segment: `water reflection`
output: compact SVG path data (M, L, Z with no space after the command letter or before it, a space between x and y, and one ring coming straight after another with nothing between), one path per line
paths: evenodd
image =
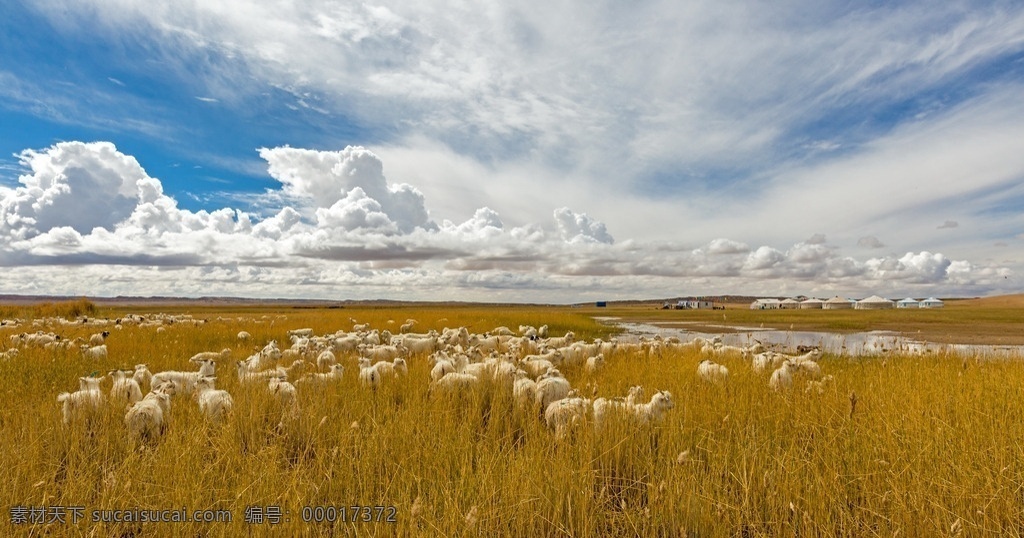
M1001 357L1024 357L1024 346L1004 345L943 344L916 340L888 331L875 331L843 334L811 331L786 331L769 328L737 327L723 327L723 333L707 332L708 325L700 325L702 330L686 327L686 323L675 322L670 325L647 323L623 322L621 318L599 317L597 321L621 327L630 335L652 337L660 334L663 338L674 336L686 342L698 336L704 337L719 336L726 345L745 346L759 342L772 349L785 352L796 352L799 346L816 346L829 353L859 356L868 356L891 352L916 353L955 353L959 355Z

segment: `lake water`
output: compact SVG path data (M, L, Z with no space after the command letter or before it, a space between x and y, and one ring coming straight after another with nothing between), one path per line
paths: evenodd
M1024 357L1024 346L998 345L944 344L917 340L887 331L875 331L843 334L826 332L781 330L771 328L722 326L723 332L708 332L709 325L694 323L691 329L686 322L674 322L669 325L645 323L623 322L621 318L607 317L597 317L599 322L623 328L629 335L653 337L658 334L664 338L674 336L685 342L699 336L706 338L719 336L726 345L746 346L759 342L769 348L784 352L796 352L797 346L818 346L825 352L858 356L878 355L889 351L915 353L939 353L948 352L962 355L994 357Z

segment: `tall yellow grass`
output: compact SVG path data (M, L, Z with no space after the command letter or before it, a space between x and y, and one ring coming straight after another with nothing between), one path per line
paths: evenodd
M240 387L228 360L218 363L218 386L234 394L236 411L222 427L206 425L193 400L174 398L167 434L150 446L126 437L122 410L107 406L93 424L63 427L56 394L77 388L77 376L145 362L154 370L190 368L186 359L196 352L230 347L239 359L271 339L283 340L287 329L311 326L319 333L351 328L349 317L394 331L407 317L420 320L417 330L468 325L480 332L498 325L549 324L556 335L570 328L591 339L610 330L568 309L455 308L442 310L386 309L259 312L204 312L210 322L200 327L176 324L157 334L153 328L127 327L108 338L109 359L102 363L86 361L77 352L24 349L17 358L0 362L0 466L4 477L2 535L231 536L242 534L398 536L887 536L1024 535L1024 411L1022 362L947 356L892 356L885 360L827 356L821 365L836 381L822 394L804 392L802 382L790 393L777 394L739 358L723 361L732 374L725 386L704 386L695 376L698 354L612 355L605 369L592 377L570 368L566 376L587 396L620 396L632 385L671 391L677 406L653 429L617 421L598 434L584 427L558 440L533 413L515 408L508 391L493 385L458 397L429 392L427 359L410 359L410 375L371 392L358 386L354 361L347 358L343 383L300 392L301 415L279 427L279 413L261 386ZM219 509L231 511L232 522L12 524L11 507L80 506L89 511L104 509ZM397 522L303 522L303 507L395 506ZM281 507L281 523L246 524L246 507ZM84 327L60 329L68 339L91 332ZM241 329L254 335L248 344L234 338Z

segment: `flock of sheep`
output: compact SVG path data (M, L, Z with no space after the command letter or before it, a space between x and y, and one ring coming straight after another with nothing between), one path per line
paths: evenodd
M517 333L503 326L481 334L470 333L466 327L413 334L414 320L408 320L397 334L353 322L353 329L317 336L310 328L287 331L290 346L283 349L273 340L234 366L240 386L261 386L279 407L281 423L297 416L299 409L298 391L317 390L344 378L345 367L339 359L350 362L357 370L358 383L372 391L392 379L409 376L408 360L430 360L430 394L471 391L485 382L509 389L517 406L536 413L559 438L585 422L600 430L612 415L640 425L658 423L675 404L669 391L658 391L645 402L643 387L633 386L624 397L589 399L578 394L560 369L581 368L589 377L597 373L611 354L659 353L673 348L696 350L708 357L697 365L697 376L707 383L720 384L728 382L728 368L711 360L733 355L748 359L755 373L773 369L768 382L772 390L790 390L796 374L810 377L806 390L822 391L832 376L822 377L818 350L795 356L764 350L762 346L738 347L725 345L717 338L682 342L675 338L642 338L637 342L601 341L577 341L572 331L560 336L549 336L547 327L520 326ZM124 423L132 436L145 441L157 440L167 426L172 398L188 397L194 400L200 412L212 423L219 423L231 414L235 399L228 391L216 388L216 365L230 360L230 348L217 352L200 352L188 359L194 369L151 372L146 364L135 365L133 370L112 370L110 391L105 395L100 386L106 377L81 377L78 391L61 393L58 397L65 425L99 410L107 402L125 407ZM105 341L111 334L104 330L80 345L86 357L106 356ZM14 335L10 340L17 345L39 344L40 337L51 345L60 338L39 333ZM252 336L244 330L236 335L240 341L249 342Z

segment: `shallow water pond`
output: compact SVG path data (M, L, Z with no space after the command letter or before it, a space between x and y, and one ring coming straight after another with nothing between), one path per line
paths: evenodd
M708 332L709 325L694 323L692 329L687 322L673 322L669 324L641 323L623 321L619 318L598 316L597 321L622 327L628 335L652 337L658 335L665 337L675 336L686 342L698 336L708 338L718 335L726 345L745 346L760 342L771 349L787 352L795 352L799 346L816 346L829 353L862 356L878 355L887 352L928 353L940 353L944 352L975 356L1009 357L1024 358L1024 346L1002 345L946 344L922 341L887 331L878 331L847 333L783 330L764 327L744 327L722 326L722 332Z

